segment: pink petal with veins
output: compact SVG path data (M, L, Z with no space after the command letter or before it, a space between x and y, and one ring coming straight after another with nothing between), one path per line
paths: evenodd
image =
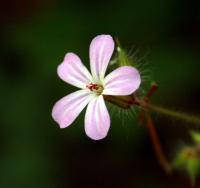
M94 99L89 103L86 111L85 120L85 131L88 137L89 137L94 140L96 140L103 139L107 134L110 127L110 117L109 115L102 95L100 95L100 96Z
M105 77L104 82L104 89L103 94L106 95L113 95L118 96L129 95L136 91L139 87L141 82L140 74L139 74L138 70L130 66L124 66L116 69Z
M111 36L109 35L99 35L93 39L90 45L90 65L92 74L94 78L98 81L103 79L109 62L111 57L114 50L114 42Z
M89 102L94 98L94 94L93 94L87 90L79 90L77 91L72 93L64 97L57 102L54 106L52 112L52 116L55 121L59 124L60 128L64 128L72 124L73 122L80 113Z
M86 88L86 84L90 83L92 81L92 77L88 70L87 69L83 64L80 59L76 54L72 53L67 53L64 59L63 63L61 63L58 67L57 71L60 78L66 82L79 88L83 88L82 89Z

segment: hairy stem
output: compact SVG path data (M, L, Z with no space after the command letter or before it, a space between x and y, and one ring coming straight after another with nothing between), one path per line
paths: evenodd
M151 104L145 104L145 106L144 107L150 110L166 116L171 117L184 121L186 121L186 122L200 125L200 118L195 116L180 112L175 111L168 109L158 106Z
M114 96L104 95L104 99L109 102L121 108L125 109L129 109L134 105L140 106L142 109L143 110L155 112L160 114L163 115L180 120L190 123L196 124L200 125L200 117L199 117L181 112L176 111L162 107L149 103L149 95L151 95L151 92L146 98L142 99L141 99L134 95L135 96Z

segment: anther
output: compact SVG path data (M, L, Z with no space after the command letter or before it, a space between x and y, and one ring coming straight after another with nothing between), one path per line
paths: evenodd
M90 84L86 85L86 88L90 89L90 91L94 91L95 92L99 95L101 94L103 90L103 86L98 84L88 83Z

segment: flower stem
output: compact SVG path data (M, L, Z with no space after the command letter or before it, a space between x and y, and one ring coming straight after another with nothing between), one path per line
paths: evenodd
M150 114L148 113L150 112L146 112L145 114L147 127L149 131L149 134L151 138L152 143L154 147L155 153L160 164L162 166L166 173L170 173L172 169L171 166L164 153L158 136L156 129L153 123L153 121Z
M169 117L174 118L178 120L181 120L186 122L195 124L200 125L200 117L199 117L181 112L179 112L169 109L162 107L149 103L149 97L152 93L151 91L146 98L142 99L141 99L136 96L114 96L104 95L104 99L107 101L124 109L129 109L134 105L140 106L144 111L150 111L158 113Z
M150 110L166 116L171 117L184 121L186 121L186 122L200 125L200 118L193 115L191 115L184 113L175 111L168 109L158 106L151 104L145 104L144 107Z

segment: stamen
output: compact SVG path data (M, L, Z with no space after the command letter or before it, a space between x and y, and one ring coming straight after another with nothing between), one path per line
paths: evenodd
M96 90L98 89L98 85L96 84L91 83L86 86L86 87L91 90L91 91Z
M88 83L90 84L86 85L86 88L90 89L90 91L92 91L98 94L99 96L101 94L103 90L103 86L95 83Z

